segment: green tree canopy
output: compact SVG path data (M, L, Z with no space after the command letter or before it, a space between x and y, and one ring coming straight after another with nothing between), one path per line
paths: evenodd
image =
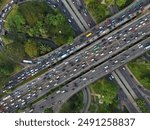
M37 46L36 43L30 40L28 40L25 44L24 46L25 50L26 53L32 58L36 57L37 56L39 51Z

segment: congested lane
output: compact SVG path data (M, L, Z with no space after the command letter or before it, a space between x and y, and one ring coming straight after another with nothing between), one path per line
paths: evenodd
M9 82L5 87L3 91L3 93L6 93L7 90L11 89L17 85L18 84L32 76L44 69L49 67L53 64L67 57L78 50L88 45L87 44L91 43L94 41L110 32L112 30L126 22L136 16L137 12L141 12L141 11L145 6L149 4L149 0L145 0L143 3L143 1L137 2L133 4L126 9L122 11L122 12L100 24L95 27L94 27L89 31L88 31L77 38L75 40L73 44L71 45L69 45L63 46L48 54L34 61L35 65L26 69L25 69L12 77L12 78ZM91 32L91 36L87 37L87 33L88 35L90 31Z
M150 49L150 38L147 38L147 39L137 44L125 51L116 56L110 60L107 61L101 65L94 68L95 71L91 73L92 70L77 78L71 82L69 83L59 90L50 95L45 99L43 99L33 105L32 109L26 109L26 112L42 112L45 108L52 107L53 107L54 110L59 104L59 106L65 102L70 97L76 93L89 84L93 82L106 75L107 75L107 73L104 68L106 67L104 66L108 66L109 70L109 73L113 71L117 68L127 63L128 62L144 53ZM113 66L113 61L117 61L115 60L120 61L114 65ZM123 58L124 59L125 59L125 62L121 62ZM129 57L130 58L126 58L127 54ZM142 46L142 47L139 46L143 45Z
M31 102L42 95L43 95L49 90L53 87L57 86L63 83L71 78L75 77L79 75L83 72L89 70L91 67L101 63L102 62L123 49L127 46L128 46L136 42L147 34L149 31L148 27L150 27L149 21L150 17L149 13L148 15L144 16L140 18L135 22L130 25L124 27L124 28L117 31L114 34L106 37L106 40L102 39L92 46L91 46L86 50L83 51L83 52L72 57L63 62L59 65L50 70L49 72L42 76L41 76L39 80L38 78L27 84L22 86L22 89L18 88L18 90L15 90L8 99L4 100L6 97L3 98L4 101L1 101L2 105L7 109L11 111L12 111L20 107L23 107L26 103L30 103ZM109 73L108 66L105 66L104 70L105 69L106 73ZM131 28L136 27L137 25L137 29L134 30L134 33L132 33ZM119 62L117 61L113 61L113 65L117 64ZM121 35L126 35L121 38L117 38ZM120 61L123 63L125 60ZM144 24L143 26L143 22L144 20ZM112 37L111 39L109 38Z

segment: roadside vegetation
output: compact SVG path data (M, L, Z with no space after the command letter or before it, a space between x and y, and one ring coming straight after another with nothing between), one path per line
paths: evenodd
M141 99L137 99L136 102L142 112L147 113L148 112L148 108L146 106L145 100Z
M68 44L72 42L75 35L72 29L67 20L57 9L53 9L45 2L40 2L34 1L36 2L27 2L20 5L15 5L14 7L7 17L5 23L6 35L2 37L3 40L5 44L5 48L0 54L0 87L7 83L11 75L21 70L23 66L19 63L24 59L32 59L43 55L64 44ZM6 4L4 0L0 0L0 5L1 7L3 3L5 3L3 6Z
M17 4L8 16L5 23L5 27L8 32L7 31L6 36L3 38L7 45L12 44L13 44L17 42L22 46L25 53L31 58L37 57L47 53L59 46L72 42L74 37L74 32L65 18L57 9L53 9L45 2L27 2L18 6L17 7Z
M150 61L146 61L141 58L138 58L138 59L131 61L128 65L129 68L140 83L146 88L150 90Z
M89 12L90 12L91 16L93 16L93 17L96 21L98 23L102 22L102 21L111 16L111 14L109 10L109 6L112 5L117 5L120 10L124 8L128 5L134 1L132 0L84 0L85 3Z
M9 58L5 52L0 52L0 88L2 88L5 84L6 83L9 81L10 76L14 74L15 73L20 71L22 67L21 68L20 64L18 64L13 61L12 60L10 56Z
M107 78L103 78L99 80L89 86L91 90L91 94L92 100L89 110L89 112L94 112L92 113L99 112L118 112L120 111L118 107L116 106L118 106L117 95L118 89L116 85L111 81L106 79Z
M80 92L79 92L73 96L65 103L63 105L60 110L61 113L74 113L81 112L81 110L82 110L84 105L83 102L83 94L81 90Z
M46 108L44 111L44 113L53 113L53 109L51 108Z
M0 11L7 3L8 2L10 1L8 0L0 0Z

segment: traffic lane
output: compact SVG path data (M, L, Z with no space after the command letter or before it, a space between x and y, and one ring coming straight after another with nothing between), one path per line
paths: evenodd
M125 67L120 67L122 68L119 68L120 73L121 73L129 84L131 88L136 94L138 97L139 98L143 98L141 94L137 89L137 84L133 78L132 78L130 74Z
M133 77L130 73L127 68L125 69L123 69L125 70L121 72L125 73L123 74L127 76L126 79L130 80L133 85L131 86L133 90L137 93L138 97L138 98L143 99L146 101L147 108L149 108L150 110L150 101L149 103L148 98L149 96L142 92L138 86L139 84L138 83Z
M81 34L82 31L81 30L78 26L76 22L72 16L68 11L61 1L60 2L56 2L55 4L57 8L59 8L62 13L66 16L68 21L73 28L79 36L80 33Z
M10 10L11 12L12 7L15 3L14 4L14 0L12 0L6 4L1 11L1 18L5 19L7 14L9 13Z
M132 96L133 99L136 99L140 96L141 99L141 95L137 95L140 93L136 92L136 90L134 90L131 86L131 82L127 82L129 81L124 77L126 75L123 75L121 71L119 69L114 72L119 76L119 77L124 85L127 91L128 90L129 91L129 95Z
M45 107L47 107L55 105L60 104L60 100L62 102L64 102L64 100L69 98L71 96L69 95L68 97L68 92L70 91L74 92L72 94L76 93L78 91L84 87L84 86L89 85L85 81L87 81L91 83L90 81L92 81L92 82L106 75L120 66L121 66L127 62L128 62L134 58L135 58L140 55L147 51L148 51L148 49L144 49L148 46L150 46L150 38L142 42L140 43L142 43L144 47L143 48L139 48L138 44L120 54L113 58L113 61L117 60L120 61L126 57L126 55L129 55L129 58L125 60L127 61L124 63L120 62L118 63L114 66L112 66L112 60L110 61L108 61L101 65L95 68L95 70L94 74L90 72L87 73L83 75L83 76L76 79L70 83L66 86L59 90L61 91L65 91L67 88L67 92L62 94L63 93L54 93L47 98L47 100L42 103L34 105L35 109L37 106L37 108L46 105L48 105ZM106 66L109 66L108 72L107 73L105 69L102 69ZM47 104L52 104L50 105ZM53 98L51 98L52 96ZM51 100L53 99L53 101ZM85 79L86 77L86 80ZM81 82L82 81L84 82ZM74 85L75 84L77 85ZM72 86L69 86L70 85Z
M112 30L113 29L128 21L130 19L134 18L137 14L135 13L140 12L141 12L141 9L142 11L144 5L149 4L149 1L145 1L144 4L141 0L140 2L136 2L132 4L125 9L120 12L119 13L115 15L103 22L97 25L91 29L87 31L87 33L92 32L94 35L96 31L97 32L101 30L100 29L102 26L105 31L108 29ZM82 37L82 41L85 41L86 38L85 37L83 33L79 38L80 41Z
M24 101L25 99L28 103L29 101L29 100L26 99L28 99L30 98L30 100L30 102L32 97L36 98L37 96L41 96L41 94L37 95L37 94L42 91L44 93L46 93L50 86L54 86L58 84L57 80L56 82L53 82L52 84L52 82L48 84L44 85L44 82L40 83L44 86L45 86L45 88L38 85L35 85L35 89L37 89L37 90L32 89L35 91L31 92L30 93L29 92L28 89L29 91L29 87L31 90L31 86L29 86L29 84L28 83L28 88L23 90L25 91L23 92L28 92L30 94L28 94L26 96L25 94L27 93L23 93L22 90L20 94L20 92L18 93L17 94L15 90L14 96L13 94L11 99L10 97L8 101L10 101L11 103L11 105L12 103L14 107L15 105L15 104L11 102L12 98L13 98L13 102L15 98L16 102L17 102L17 107L18 105L18 100L19 100L20 103L20 100L21 99L22 100ZM27 97L23 99L22 97L23 96ZM16 98L20 98L20 99L18 99ZM38 89L38 92L37 91Z
M125 19L127 20L127 18L125 18L129 15L124 15L122 14L126 12L125 11L129 13L131 13L135 14L135 12L133 13L134 12L130 10L135 9L136 6L137 7L138 7L139 11L140 10L138 2L137 4L136 1L133 5L132 3L132 6L128 6L131 8L126 10L121 11L121 13L118 13L120 14L113 17L114 18L118 19L118 22L121 22L119 25L124 24L122 22L124 21L125 22L124 18ZM105 21L99 24L99 26L97 26L94 28L93 29L96 33L96 29L98 29L102 27L103 25L104 28L104 25L108 23L108 20L105 20ZM81 34L78 38L78 39L79 40L72 45L78 44L76 43L82 43L78 41L82 40L84 39L82 39L83 37ZM130 17L128 20L134 17L136 17L134 15L132 16L131 14ZM118 26L118 23L116 23L116 28ZM111 20L109 20L113 22L114 20L115 19ZM135 4L136 2L136 4L135 8L134 6ZM86 33L82 34L85 35L85 34ZM102 26L100 26L101 24ZM80 36L80 40L79 38ZM64 50L63 48L62 50Z
M83 26L84 26L85 30L89 29L88 22L87 24L84 18L83 18L79 11L73 3L73 1L71 0L67 0L68 5L70 6L72 10L73 11ZM72 11L70 10L68 11L71 13L70 11ZM84 31L84 30L83 29L83 31Z
M119 92L119 96L118 94L120 100L124 102L123 105L125 105L129 112L132 113L137 113L138 112L131 102L129 100L121 88L120 88Z
M133 50L132 49L132 51L133 51ZM101 72L100 71L100 73L101 73Z
M60 59L63 59L64 58L64 54L68 54L68 53L71 54L74 51L78 50L79 48L83 47L83 44L81 45L79 44L79 47L78 44L77 44L77 48L74 48L73 50L69 50L69 52L63 53L60 52L60 57L56 58L54 57L54 58L51 57L51 58L49 57L49 59L53 59L54 61L51 61L51 63L54 63L55 60L58 59L60 60ZM124 23L126 21L128 20L126 19L126 15L122 15L122 16L120 16L121 18L118 19L121 21L121 23L116 25L118 26ZM81 39L79 39L79 41L82 40L83 41L83 39L85 39L84 36L83 37L81 36ZM134 8L134 9L139 10L140 7L139 6L137 6L137 8ZM52 53L50 56L53 56L57 54L57 53L55 54L55 53ZM130 9L130 11L128 10L129 12L133 12L131 11L133 8L132 9ZM93 30L96 31L95 27ZM125 21L123 19L126 19ZM105 21L105 24L107 21ZM99 27L99 29L102 27ZM46 67L43 67L43 69ZM122 16L124 16L123 18ZM124 22L122 22L123 20ZM77 42L74 42L77 43ZM131 16L130 17L131 18ZM72 52L70 53L70 52ZM146 1L147 2L147 1ZM145 3L144 4L145 4ZM134 5L134 4L133 4ZM137 5L138 5L138 4ZM143 5L144 6L144 5ZM134 16L133 16L134 17ZM129 20L129 19L128 19ZM113 21L113 20L112 20ZM98 31L99 32L99 31ZM101 31L100 31L101 32ZM80 43L80 42L79 42ZM48 55L49 55L49 54ZM62 57L61 56L62 56ZM60 58L61 57L61 58ZM9 85L8 86L9 86Z
M64 81L66 79L61 79ZM80 68L79 66L78 68ZM56 68L56 70L57 70L57 69ZM72 74L72 73L71 72L71 74ZM60 76L59 75L59 77L60 77Z
M136 25L137 25L137 24L136 23ZM121 33L122 33L122 32L121 31ZM115 37L115 36L114 35L114 37Z
M147 95L146 95L142 92L141 91L138 87L138 84L130 73L127 68L125 69L126 68L122 69L124 68L121 68L119 69L123 71L121 71L124 76L130 85L132 90L135 92L139 99L141 99L145 100L147 108L150 110L150 102L148 100ZM141 44L138 45L141 46Z
M96 24L87 10L83 1L84 0L72 0L73 4L75 5L79 12L87 23L89 27L90 28L95 26Z
M66 7L66 11L67 9L68 11L76 22L79 28L84 32L85 30L85 26L84 28L83 23L82 25L74 12L73 12L67 1L61 1L58 3L60 3Z

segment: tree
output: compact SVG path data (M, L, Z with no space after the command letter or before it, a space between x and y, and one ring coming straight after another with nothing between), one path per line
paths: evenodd
M5 50L4 48L5 54L9 57L7 58L15 63L21 63L19 62L23 60L21 59L23 59L25 55L24 51L24 47L20 42L16 42L5 46Z
M14 67L12 63L10 62L11 63L4 64L0 64L0 77L3 76L4 76L8 75L14 71Z
M19 32L24 31L22 29L24 24L26 23L24 17L18 12L15 11L17 10L13 10L8 18L6 23L6 27L12 31L15 29L15 30Z
M39 51L37 46L35 42L28 40L25 44L24 46L25 50L26 53L32 58L38 56Z

